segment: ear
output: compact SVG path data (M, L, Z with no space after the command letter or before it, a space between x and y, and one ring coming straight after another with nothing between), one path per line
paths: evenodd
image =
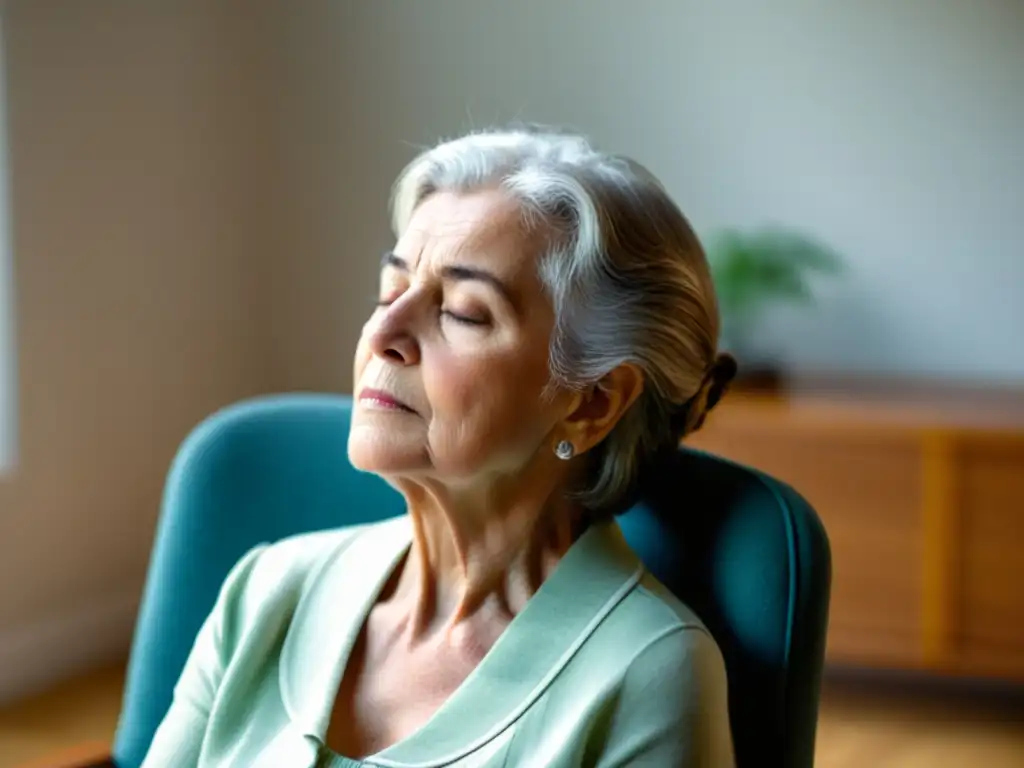
M568 414L556 432L558 440L567 439L572 442L576 454L581 454L602 441L643 391L643 377L641 371L634 364L626 363L615 368L594 385L583 391L574 393Z

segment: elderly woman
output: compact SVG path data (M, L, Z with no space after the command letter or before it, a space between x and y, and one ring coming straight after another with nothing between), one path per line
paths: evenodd
M535 130L476 133L435 147L413 160L396 182L392 211L396 242L382 259L378 305L363 328L354 363L354 401L348 456L356 467L382 476L404 496L408 514L388 522L303 535L253 550L235 566L198 638L144 766L260 767L629 766L721 768L733 764L723 658L700 619L646 572L611 518L631 504L638 478L703 421L736 369L716 351L719 322L707 262L690 226L655 178L632 163L597 152L582 137Z

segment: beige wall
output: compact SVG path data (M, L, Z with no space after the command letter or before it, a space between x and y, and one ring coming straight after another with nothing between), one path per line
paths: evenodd
M15 460L17 427L16 417L14 325L15 320L13 270L11 255L8 185L9 176L6 127L6 74L3 67L3 59L0 55L0 479L9 470Z
M0 477L0 696L125 647L149 552L163 477L176 446L192 425L216 407L272 387L272 364L264 343L268 249L268 127L261 17L240 15L237 2L27 1L6 3L4 29L17 331L20 432L18 466L12 475Z

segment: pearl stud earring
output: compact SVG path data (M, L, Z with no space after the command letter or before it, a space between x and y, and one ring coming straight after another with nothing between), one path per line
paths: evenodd
M564 460L570 460L575 454L575 449L573 444L568 440L561 440L555 448L555 453L558 458Z

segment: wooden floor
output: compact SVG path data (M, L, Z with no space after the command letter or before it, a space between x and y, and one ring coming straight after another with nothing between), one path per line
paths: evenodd
M825 768L1024 768L1024 696L1006 697L997 700L990 694L951 694L902 689L886 683L845 680L826 683L819 728L816 766ZM105 669L0 712L0 768L17 768L61 749L84 742L109 741L115 729L123 680L123 668Z
M124 675L123 667L99 670L83 678L61 686L50 692L5 709L0 709L0 768L17 768L64 749L88 742L111 741L117 722Z

